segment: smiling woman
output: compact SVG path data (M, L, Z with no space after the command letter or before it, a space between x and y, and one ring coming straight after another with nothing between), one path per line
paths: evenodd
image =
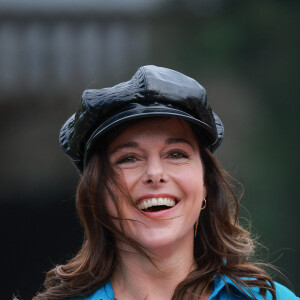
M173 70L154 66L145 66L140 68L130 81L109 88L85 91L78 111L62 127L60 135L61 146L81 174L76 197L76 206L85 234L82 247L75 257L64 265L57 266L48 272L45 283L45 290L36 296L35 300L48 299L87 299L91 300L124 299L230 299L298 299L291 291L277 283L256 263L249 262L255 248L248 232L238 224L238 200L234 192L232 180L213 155L223 140L223 124L207 103L205 89L193 79Z
M181 247L192 252L193 248L189 249L191 245L190 241L194 234L194 225L199 215L203 199L206 195L202 165L198 143L188 123L177 118L162 119L158 118L141 121L128 127L111 142L108 148L108 156L111 164L123 183L123 190L126 189L126 197L132 199L133 204L125 200L116 206L121 207L123 216L127 220L135 220L135 222L124 222L124 229L126 234L148 250L159 255L163 250L169 257L172 249ZM109 214L117 218L117 214L114 203L108 197L107 204ZM116 190L112 193L122 200L123 195Z

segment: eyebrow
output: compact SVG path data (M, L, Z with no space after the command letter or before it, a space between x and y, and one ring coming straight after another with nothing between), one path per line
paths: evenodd
M122 149L127 148L138 148L138 143L134 142L129 142L127 143L126 143L118 145L111 150L110 153L114 153Z
M122 149L129 148L137 148L139 147L138 143L134 142L130 142L126 143L118 145L111 150L110 153L114 153ZM165 141L167 145L182 143L188 144L193 150L194 148L194 146L187 140L180 138L169 138Z

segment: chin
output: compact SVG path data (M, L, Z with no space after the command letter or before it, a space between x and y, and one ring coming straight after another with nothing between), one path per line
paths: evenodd
M159 250L168 249L175 243L173 240L159 239L153 239L151 240L143 240L139 242L144 248L150 251L155 251Z
M165 250L169 255L171 249L175 247L177 248L189 244L193 244L193 233L178 234L174 234L170 233L170 229L166 230L168 231L162 230L152 230L145 232L140 232L140 235L130 236L137 242L145 249L149 251L158 253L158 250L162 255ZM176 230L174 228L173 233L176 233Z

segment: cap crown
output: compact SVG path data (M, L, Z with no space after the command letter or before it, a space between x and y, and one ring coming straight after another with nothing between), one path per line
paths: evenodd
M133 77L128 81L109 88L84 90L79 107L77 111L63 126L61 130L59 139L61 147L80 171L83 171L85 158L87 158L88 153L95 141L100 139L102 135L114 127L129 120L145 117L158 116L173 116L182 118L199 126L200 129L206 133L207 145L213 152L219 146L223 138L223 127L222 123L215 113L213 113L207 102L206 91L197 81L179 72L166 68L151 65L140 67Z

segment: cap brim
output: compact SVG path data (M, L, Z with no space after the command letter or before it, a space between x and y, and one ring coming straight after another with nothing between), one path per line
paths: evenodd
M138 109L136 108L127 110L120 113L114 115L99 126L91 135L89 139L86 144L85 152L84 163L85 164L89 152L92 148L99 138L112 129L118 126L131 120L136 120L144 118L159 117L175 117L183 119L191 123L200 127L199 128L203 135L203 131L204 129L206 139L208 144L212 144L219 138L215 134L215 130L208 125L204 122L181 110L180 110L166 106L161 107L161 106L149 106ZM196 128L193 126L194 130Z

